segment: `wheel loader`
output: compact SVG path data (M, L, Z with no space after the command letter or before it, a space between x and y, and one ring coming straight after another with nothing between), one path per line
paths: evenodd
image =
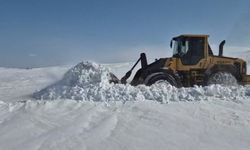
M141 67L135 74L135 75L130 83L131 85L136 86L140 84L144 84L149 86L155 83L160 82L166 82L174 86L179 87L190 87L196 85L200 85L205 86L211 84L227 84L229 85L235 83L244 85L246 84L250 84L250 76L246 74L247 70L246 61L239 58L235 58L223 56L223 47L225 43L225 40L220 43L219 48L219 54L215 55L212 51L210 46L208 42L209 35L197 35L188 34L184 35L180 35L171 39L170 46L173 50L173 56L168 58L161 58L150 64L147 63L146 53L141 53L140 57L132 68L126 74L126 75L119 80L113 75L113 82L125 84L127 83L127 79L130 77L133 70L138 63L141 62Z

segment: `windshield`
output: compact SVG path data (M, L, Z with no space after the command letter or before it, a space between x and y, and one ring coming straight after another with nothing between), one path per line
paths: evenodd
M180 57L187 53L187 52L189 48L189 42L188 41L174 40L173 55L174 56L179 56Z

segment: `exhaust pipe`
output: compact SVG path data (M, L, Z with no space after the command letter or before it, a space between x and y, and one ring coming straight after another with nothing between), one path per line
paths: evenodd
M217 56L221 56L219 57L223 56L223 48L226 41L224 40L220 43L219 48L219 55Z

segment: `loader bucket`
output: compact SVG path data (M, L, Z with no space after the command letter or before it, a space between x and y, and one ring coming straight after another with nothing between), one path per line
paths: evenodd
M120 83L120 81L113 73L109 73L109 83L112 83L116 84Z

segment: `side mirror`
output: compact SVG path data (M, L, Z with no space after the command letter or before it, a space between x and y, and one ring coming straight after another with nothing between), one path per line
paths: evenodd
M173 42L173 40L171 40L170 43L170 48L172 48Z

